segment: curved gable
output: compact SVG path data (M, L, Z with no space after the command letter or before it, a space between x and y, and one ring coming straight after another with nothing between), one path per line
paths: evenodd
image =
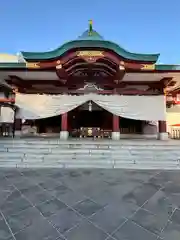
M108 49L115 52L116 53L120 56L126 59L137 61L151 62L155 62L158 60L159 54L144 54L132 53L127 51L118 45L114 43L109 41L97 40L77 40L66 43L60 47L52 51L46 52L21 52L23 56L26 60L44 60L56 58L62 55L66 52L74 48L103 48Z

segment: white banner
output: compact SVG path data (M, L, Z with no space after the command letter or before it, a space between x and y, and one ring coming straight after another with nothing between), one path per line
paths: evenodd
M24 94L17 94L16 99L16 104L20 109L17 118L28 119L37 119L50 117L59 115L70 111L86 102L91 100L104 109L112 113L113 114L127 118L141 120L151 121L166 120L166 109L165 100L163 96L133 96L107 95L89 94L77 96L73 95L46 95Z

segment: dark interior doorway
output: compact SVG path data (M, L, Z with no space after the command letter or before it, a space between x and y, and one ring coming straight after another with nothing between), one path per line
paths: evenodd
M142 132L143 121L131 119L121 117L120 120L120 130L122 134L125 133L123 134L133 133L137 134L141 134Z
M36 125L38 129L38 133L59 133L61 128L61 116L59 115L57 116L56 116L48 118L41 119L35 120L35 127Z
M106 129L112 129L112 114L104 110L96 111L92 111L75 109L68 114L68 124L71 128L72 129L79 129L82 127L88 127Z

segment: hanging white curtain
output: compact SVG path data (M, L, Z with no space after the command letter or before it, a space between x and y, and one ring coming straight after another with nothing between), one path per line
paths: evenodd
M139 120L153 121L164 120L166 119L165 112L166 114L165 101L165 100L163 96L126 96L128 95L121 96L117 95L113 95L107 96L109 95L98 95L98 97L93 101L97 104L106 110L116 115L121 117Z
M20 109L17 115L18 118L31 119L35 119L46 118L59 115L70 111L88 101L88 95L77 96L65 95L49 95L23 94L17 94L16 99L16 104Z
M86 102L91 100L101 107L110 112L116 115L132 119L151 121L166 120L166 115L165 100L163 96L130 96L110 95L106 95L88 94L79 96L65 95L37 95L33 94L29 95L23 94L17 94L16 99L16 104L20 109L17 117L25 119L34 119L45 118L59 115L70 111Z

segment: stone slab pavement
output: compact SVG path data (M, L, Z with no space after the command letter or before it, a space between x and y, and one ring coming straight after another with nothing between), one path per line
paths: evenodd
M76 240L136 240L140 239L144 240L167 240L171 239L176 240L180 240L180 171L165 171L109 169L68 169L0 169L0 240Z

